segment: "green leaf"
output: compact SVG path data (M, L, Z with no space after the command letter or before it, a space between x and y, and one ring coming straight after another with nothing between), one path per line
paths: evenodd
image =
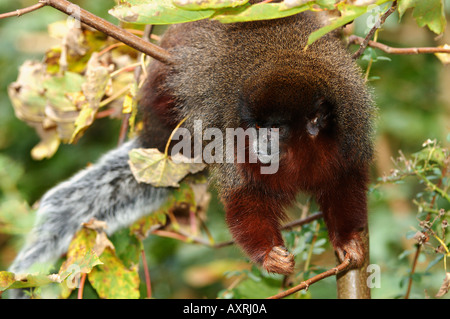
M198 11L184 10L177 7L173 4L171 0L129 0L127 1L121 1L119 5L110 10L109 13L120 20L127 22L141 24L152 24L159 25L181 23L199 20L208 18L214 14L215 10L204 10Z
M367 7L361 6L357 6L347 5L340 8L341 16L335 20L331 20L331 23L311 33L308 39L307 45L310 45L320 38L324 35L345 25L351 22L355 19L367 12Z
M61 293L63 298L69 297L71 291L78 286L81 274L86 274L91 272L94 267L102 263L94 250L97 238L97 233L95 230L84 227L78 231L69 246L66 259L60 267L59 274L62 280L66 280L63 284Z
M366 13L369 8L373 8L373 5L368 6L358 5L350 5L344 2L337 4L337 8L340 12L340 17L329 21L331 22L327 25L314 32L309 36L307 45L311 44L324 35L345 25L351 22L362 15ZM376 7L389 1L389 0L379 0L375 2Z
M137 221L129 228L131 233L141 240L147 237L150 231L154 229L156 225L157 226L166 225L166 212L167 206L166 204L157 211L153 212L149 215L143 217Z
M1 271L0 274L0 291L4 291L14 284L15 280L15 276L14 273L6 271Z
M212 18L213 20L217 20L223 23L227 23L251 21L281 18L289 16L311 9L311 4L305 4L298 7L291 8L287 8L285 4L282 2L280 3L260 3L252 5L246 5L235 8L230 8L219 10L217 12Z
M399 17L402 18L405 12L410 8L414 8L414 7L416 4L416 0L398 0L398 7Z
M96 267L88 274L89 281L101 298L112 299L137 299L140 297L139 286L140 281L137 266L130 269L124 265L111 248L107 247L104 251L101 257L103 264Z
M315 3L321 7L329 10L333 10L335 6L336 2L335 0L316 0Z
M80 260L83 260L88 252L92 250L95 244L96 236L96 231L84 227L78 231L75 235L69 246L67 253L67 257L60 269L60 273L62 273L72 264L81 264Z
M116 254L119 258L124 264L128 268L132 268L139 264L140 257L143 246L142 242L136 235L131 232L129 228L125 228L114 233L110 238L111 242L113 243L115 248ZM151 214L152 216L156 214Z
M38 274L15 274L11 272L5 271L0 271L0 291L4 291L8 289L18 289L23 288L38 287L46 285L52 283L59 283L61 278L57 275L47 275L36 273Z
M67 93L79 93L82 89L82 85L85 79L82 75L76 73L70 72L65 72L64 76L57 76L48 78L43 81L43 86L46 91L46 96L50 105L58 111L63 112L77 111L77 109L73 102L68 98Z
M443 0L400 0L398 10L401 18L407 9L413 9L413 16L416 20L417 24L421 27L427 26L430 30L437 34L441 34L444 32L446 24L446 20L444 8L444 4Z
M197 10L218 9L227 8L231 7L232 8L240 6L246 4L249 0L173 0L173 4L178 7L182 9L189 10Z
M443 166L446 157L445 150L437 146L435 147L427 147L418 152L413 154L417 159L418 161L424 165L428 165L434 163L438 164L439 166Z
M180 183L180 187L171 190L167 199L163 205L157 210L152 212L147 216L143 217L132 225L129 229L131 233L141 240L147 237L152 230L158 227L166 225L167 221L167 213L181 207L186 211L191 210L193 211L206 204L203 199L207 190L206 186L207 182L193 177ZM180 226L175 222L171 225L176 229Z

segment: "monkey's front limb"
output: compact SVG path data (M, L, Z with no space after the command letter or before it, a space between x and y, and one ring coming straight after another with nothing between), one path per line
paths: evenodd
M269 272L284 274L289 274L293 272L295 264L294 257L285 247L281 233L279 220L283 216L282 209L277 201L269 196L262 196L257 193L252 194L249 190L244 190L240 189L233 192L224 200L226 211L226 219L231 233L235 241L247 254L253 262L261 265Z

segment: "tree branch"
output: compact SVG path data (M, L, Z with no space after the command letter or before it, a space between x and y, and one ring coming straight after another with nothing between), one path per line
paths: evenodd
M353 60L359 58L366 48L370 40L375 33L392 13L396 10L397 6L397 1L394 1L391 6L389 10L385 12L375 24L369 32L365 38L360 45L360 47L352 56Z
M373 41L369 41L368 46L378 49L386 53L391 54L396 54L401 55L399 54L408 55L416 54L443 53L450 53L450 48L428 47L424 47L418 48L414 47L410 48L394 48L378 42ZM365 40L360 37L355 35L351 35L348 39L350 44L360 44Z
M350 261L351 260L347 259L336 267L329 270L321 273L303 282L296 286L273 296L266 298L269 299L280 299L290 295L304 289L308 289L309 286L323 279L331 276L336 275L341 272L346 270L350 265Z
M322 212L319 212L312 214L304 218L296 220L293 221L284 225L281 229L284 230L290 229L297 226L301 226L309 223L315 220L322 218L323 216Z
M174 62L169 52L156 45L153 44L109 22L65 0L39 0L40 4L47 5L52 7L97 30L102 32L111 37L131 47L156 59L161 62L168 64L173 64Z
M16 11L0 14L0 19L2 19L12 17L20 17L20 16L30 12L35 11L45 6L45 4L40 2L36 4L28 7L16 10Z

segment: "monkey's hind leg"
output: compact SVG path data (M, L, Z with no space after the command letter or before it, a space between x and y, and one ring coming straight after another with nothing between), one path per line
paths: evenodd
M366 169L353 169L345 174L336 184L329 184L332 186L327 190L323 191L317 198L324 215L324 219L328 229L330 239L341 263L346 259L350 259L352 268L360 267L364 262L366 257L364 233L367 229L367 187L368 179Z
M284 246L284 242L280 230L280 216L283 216L282 209L274 198L272 199L267 196L236 191L225 200L226 218L230 231L236 243L246 252L253 262L261 265L266 270L271 273L290 274L294 271L295 262L294 257Z

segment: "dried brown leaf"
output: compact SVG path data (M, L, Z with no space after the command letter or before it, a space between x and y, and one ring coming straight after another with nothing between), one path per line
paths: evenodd
M437 294L436 295L437 298L441 297L448 293L448 292L450 289L450 272L447 272L442 284Z

